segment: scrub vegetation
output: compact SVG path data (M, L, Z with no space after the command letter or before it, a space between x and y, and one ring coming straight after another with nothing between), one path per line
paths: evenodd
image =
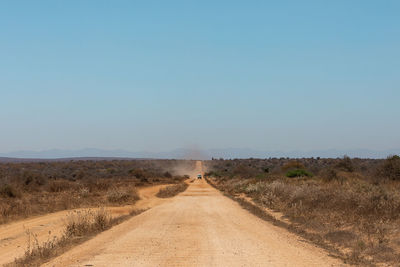
M162 198L167 198L172 197L186 190L188 186L188 184L184 182L174 185L166 186L165 188L161 188L157 194L156 196Z
M27 163L0 163L0 224L36 215L68 209L126 205L135 203L139 198L137 191L138 187L160 184L179 184L188 177L183 175L185 170L190 170L194 168L195 161L159 160L122 160L98 161L70 160L68 161L48 161Z
M271 218L277 218L283 225L319 244L334 251L347 262L364 265L386 264L393 265L400 263L400 156L391 156L384 160L362 159L353 159L346 157L335 159L328 159L312 158L292 159L284 158L233 160L212 160L205 163L208 170L206 177L217 188L246 206L253 205L252 209L262 217L267 215Z
M132 210L129 215L121 216L113 219L111 215L106 209L102 208L95 211L90 209L82 211L75 211L70 213L67 218L63 235L60 237L53 236L52 238L50 233L47 241L43 243L40 243L35 235L27 231L28 237L28 245L23 257L17 259L12 263L6 264L7 267L42 266L42 264L55 257L65 252L71 248L88 240L98 234L109 229L114 226L121 223L126 220L143 212L143 210Z

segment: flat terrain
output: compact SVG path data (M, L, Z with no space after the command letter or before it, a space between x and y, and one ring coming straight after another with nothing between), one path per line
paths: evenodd
M58 212L26 219L12 223L0 225L0 265L11 262L17 257L22 256L26 250L28 237L27 230L36 235L40 243L45 241L54 236L61 236L64 228L66 217L71 210L66 210ZM141 198L134 206L112 207L107 208L114 217L127 214L134 208L137 209L147 209L153 207L166 201L166 200L155 197L160 188L165 187L165 185L158 185L138 189Z
M186 191L171 199L107 231L84 243L46 264L46 266L344 266L342 262L329 256L326 252L302 240L298 237L278 227L272 225L256 217L240 207L237 203L225 197L218 191L210 186L203 179L192 182Z

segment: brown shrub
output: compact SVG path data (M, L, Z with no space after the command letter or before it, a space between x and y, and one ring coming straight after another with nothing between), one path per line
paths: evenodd
M305 166L300 162L296 160L292 160L285 164L281 167L282 171L286 171L296 169L305 169Z
M127 189L113 188L112 190L108 191L107 196L108 201L112 203L116 203L133 202L140 199L137 191L135 190L137 189Z
M351 158L345 155L335 166L338 169L349 172L353 172L354 170L354 166L352 161Z
M172 178L172 177L171 173L167 171L167 172L164 173L164 177L168 178Z
M65 180L56 180L54 181L50 181L48 184L48 191L51 192L61 192L70 190L72 187L72 183Z
M111 216L109 212L103 208L101 208L96 211L91 210L77 211L72 212L68 215L65 228L65 237L82 236L87 235L91 233L96 232L103 231L111 227Z
M137 178L141 181L143 182L147 182L150 177L149 173L142 169L131 169L129 172L129 173Z
M244 164L241 164L237 166L233 169L233 176L235 176L245 178L249 178L256 175L257 174L255 170L249 166Z
M108 191L106 190L110 189L112 180L106 179L99 179L91 178L91 179L86 180L84 184L87 189L88 187L89 192L104 191Z
M325 238L331 242L339 244L351 244L349 243L357 238L357 237L354 233L349 231L343 230L332 230L334 231L329 231L326 235L325 233Z
M0 196L11 198L21 197L19 196L21 195L20 193L15 187L9 184L5 184L0 186Z
M160 198L165 198L172 197L186 190L188 186L189 185L185 183L181 183L179 184L167 186L165 188L161 188L157 194L156 196Z
M383 163L378 170L378 175L384 178L388 178L392 180L400 180L400 157L396 155L395 156L391 156L386 159Z

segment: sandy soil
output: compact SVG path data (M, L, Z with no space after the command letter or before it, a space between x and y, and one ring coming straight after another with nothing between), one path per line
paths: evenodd
M186 191L168 201L149 210L115 227L76 247L45 265L46 266L345 266L341 261L328 256L327 252L278 227L272 225L262 220L243 209L235 202L225 197L218 191L210 186L203 179L192 182Z
M64 228L65 218L71 210L67 210L26 219L17 222L0 225L0 266L6 263L12 262L15 258L23 255L26 249L28 237L27 233L28 229L31 233L36 235L40 243L45 241L54 236L60 236ZM166 201L166 200L155 197L155 195L163 185L158 185L138 189L141 198L135 205L131 205L120 207L111 207L107 208L114 217L128 214L133 209L145 209L153 207Z

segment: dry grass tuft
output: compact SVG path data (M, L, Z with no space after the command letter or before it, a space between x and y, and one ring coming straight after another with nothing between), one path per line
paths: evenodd
M67 218L65 232L65 236L70 237L79 237L84 236L91 233L100 232L105 230L111 227L112 221L110 213L104 208L101 208L95 211L92 210L76 211L71 212Z

